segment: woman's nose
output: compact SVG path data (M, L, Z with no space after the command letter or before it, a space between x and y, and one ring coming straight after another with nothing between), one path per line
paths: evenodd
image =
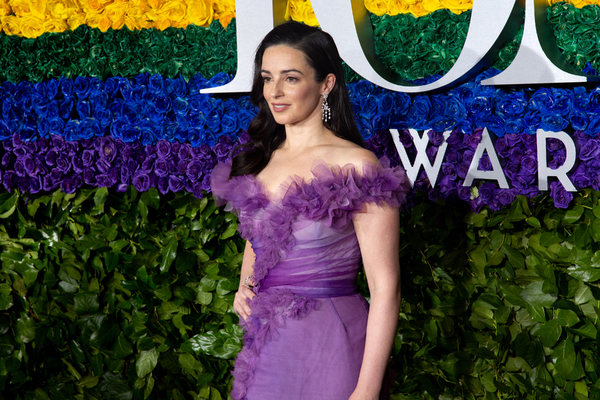
M271 95L274 97L278 97L282 95L283 94L282 87L282 82L278 80L275 80L273 84L271 90Z

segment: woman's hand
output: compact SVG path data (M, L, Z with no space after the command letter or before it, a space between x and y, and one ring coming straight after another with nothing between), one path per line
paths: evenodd
M255 298L255 293L251 289L247 287L242 284L239 288L237 293L236 293L233 305L234 310L245 322L251 313L251 309L247 301Z

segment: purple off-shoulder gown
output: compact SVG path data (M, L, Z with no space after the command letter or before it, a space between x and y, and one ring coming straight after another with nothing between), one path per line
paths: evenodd
M361 255L351 216L361 210L364 203L388 204L394 208L404 203L410 184L402 168L390 168L384 158L377 166L365 165L360 172L351 165L330 168L323 163L316 164L312 171L314 176L309 182L294 176L281 186L279 198L271 198L262 183L253 176L239 176L229 179L230 165L220 163L212 172L212 190L219 203L228 202L228 208L238 214L240 234L251 243L256 256L253 268L256 296L250 303L252 313L249 319L241 323L245 330L243 350L238 355L233 373L234 384L231 396L237 400L347 400L356 386L365 345L368 304L357 292L356 279L360 267Z

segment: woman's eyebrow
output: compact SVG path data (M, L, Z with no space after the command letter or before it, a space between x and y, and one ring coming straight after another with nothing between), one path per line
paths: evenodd
M303 75L304 75L301 71L294 69L289 69L287 70L282 70L281 73L283 74L293 72ZM267 70L261 69L260 73L271 74L271 72Z

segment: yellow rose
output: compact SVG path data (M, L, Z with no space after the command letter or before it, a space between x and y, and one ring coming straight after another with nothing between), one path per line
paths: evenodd
M187 5L182 1L173 1L168 3L163 7L161 9L161 14L166 18L174 22L180 22L186 19L187 11ZM212 9L211 14L212 16Z
M46 1L44 0L29 0L29 7L31 15L31 16L42 19L45 17L46 9Z
M97 24L97 28L101 30L102 32L106 32L107 30L111 28L112 24L111 20L109 19L105 16L101 16L98 21Z
M44 21L43 26L43 31L46 32L63 32L68 30L69 28L65 21L66 20L49 18Z
M4 0L0 0L0 16L6 16L11 15L13 11L11 7L8 3L8 2Z
M297 0L293 2L290 0L290 15L291 19L296 21L303 22L308 25L313 26L318 26L318 22L315 15L309 0Z
M442 7L447 9L451 11L456 14L460 14L461 13L472 9L472 0L441 0Z
M122 3L114 3L106 6L104 10L104 14L108 19L112 21L113 29L118 29L123 26L126 13L126 4ZM121 21L116 25L120 25L119 28L115 28L115 21Z
M379 16L381 16L385 14L388 14L388 5L386 0L365 0L365 8L370 12Z
M14 0L12 1L11 2L11 6L13 11L16 16L22 17L27 15L30 14L30 9L28 1L24 0Z
M235 0L222 0L214 3L215 11L215 19L218 19L222 26L226 28L230 22L235 16Z
M171 24L170 20L166 19L159 19L155 22L154 26L161 31L166 29L170 27L171 25Z
M44 33L43 28L43 20L35 17L28 17L30 16L21 18L21 33L24 37L31 38L35 38L39 36Z
M120 19L116 19L112 20L112 26L111 26L113 30L117 30L122 29L125 23L125 18L118 18Z
M48 0L46 4L47 14L51 17L55 19L60 19L65 20L69 17L71 13L75 12L75 8L72 7L64 1L58 0Z
M399 0L393 0L388 3L388 15L392 16L401 13L405 14L409 12L409 5L404 2L405 1Z
M212 23L214 15L213 4L212 0L189 0L189 7L187 15L188 22L198 26L208 26Z
M421 4L422 7L425 12L430 13L443 8L447 8L448 7L444 7L440 1L441 0L423 0Z
M403 2L409 6L415 5L422 2L422 0L403 0ZM411 8L410 6L409 8Z
M8 16L4 16L0 18L0 21L2 26L2 30L5 34L10 35L20 35L21 33L20 20L15 16L10 15Z
M414 4L410 5L410 13L412 13L415 17L419 17L424 16L429 14L429 12L423 7L422 3L417 3L419 4Z
M74 30L79 26L85 24L86 24L87 15L85 13L81 12L77 12L69 16L70 17L66 20L70 30Z

